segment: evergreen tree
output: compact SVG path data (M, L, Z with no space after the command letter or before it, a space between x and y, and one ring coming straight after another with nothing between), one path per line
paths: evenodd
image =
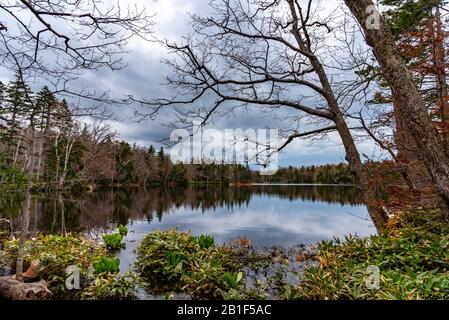
M40 116L40 127L44 132L51 128L52 123L52 112L54 114L57 101L55 95L51 92L47 86L45 86L37 93L36 102L36 106L39 112Z
M17 73L15 81L11 82L7 88L6 93L5 105L6 121L6 131L3 136L4 142L7 146L7 152L6 157L8 165L11 165L16 162L19 154L22 150L24 145L22 137L21 126L21 122L29 119L29 115L34 113L31 89L22 81L20 75Z
M153 157L155 156L155 147L154 149L153 145L149 145L151 146L148 148L148 155L149 155Z

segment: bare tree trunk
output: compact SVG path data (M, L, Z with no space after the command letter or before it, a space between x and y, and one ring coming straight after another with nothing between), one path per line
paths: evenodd
M69 138L66 143L65 153L64 158L64 165L59 182L59 189L60 191L63 187L66 176L67 176L68 164L73 146L74 144L74 140L71 140L70 142Z
M345 0L346 4L362 27L364 31L367 44L372 47L377 60L390 87L396 102L396 113L403 116L405 133L412 137L417 147L417 153L430 175L437 191L443 199L445 209L449 214L449 155L445 144L433 125L419 91L414 80L403 59L397 49L391 31L381 16L377 25L368 24L368 19L373 17L369 8L375 8L372 0Z
M39 136L39 145L37 161L36 176L38 179L42 176L42 166L43 160L42 162L43 152L44 140L45 138L41 131L40 133Z
M60 157L58 148L59 146L59 136L60 134L58 133L55 138L55 142L54 144L56 160L55 177L55 182L58 181L59 181L59 173Z
M449 138L448 127L447 127L449 119L448 101L449 97L448 92L447 79L445 69L446 69L444 43L445 35L443 30L441 16L439 7L437 5L434 19L435 21L432 26L432 30L434 35L432 43L433 49L433 58L436 75L436 80L441 122L443 133L443 138L447 145Z
M20 150L21 145L21 141L22 137L20 136L19 135L19 140L18 140L16 148L13 159L13 164L14 166L17 162Z
M63 199L61 194L58 194L58 199L60 207L61 213L61 234L64 236L68 235L67 234L66 230L65 217L65 208Z
M358 151L346 122L340 111L336 118L336 125L344 146L346 153L346 159L349 163L352 174L355 176L358 188L361 192L363 200L366 205L371 218L379 233L384 231L389 218L385 211L376 201L376 195L373 188L370 184L363 164L360 158L360 155Z
M21 234L20 233L18 252L16 264L16 280L23 282L23 264L25 252L25 245L28 235L29 226L30 220L31 195L33 184L34 155L35 149L34 128L32 128L31 141L32 149L30 153L27 174L27 185L26 189L25 202L22 209Z

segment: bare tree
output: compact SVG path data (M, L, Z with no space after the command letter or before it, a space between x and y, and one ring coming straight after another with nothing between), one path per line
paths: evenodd
M105 124L101 121L96 121L90 125L85 124L80 137L83 144L86 146L86 150L83 155L83 161L85 165L80 175L82 177L94 181L101 177L107 177L114 181L115 175L114 167L115 165L115 159L114 155L115 151L114 141L116 137L116 133L112 131L111 127Z
M384 210L377 205L375 193L370 187L366 173L345 115L353 104L346 99L331 67L326 65L329 59L327 47L334 30L331 19L319 15L319 1L272 0L265 1L217 0L210 3L215 15L209 17L191 16L195 34L184 38L183 45L166 41L162 42L176 58L164 61L174 70L174 76L167 78L168 84L177 88L178 93L175 97L152 100L136 100L151 108L144 116L153 118L163 108L170 107L175 109L184 124L188 118L200 118L205 125L213 118L241 108L258 110L275 117L281 110L289 110L288 118L296 127L287 129L290 133L280 150L295 139L326 134L336 130L341 138L351 170L363 195L371 215L378 229L382 230L387 218Z
M44 79L54 85L52 91L56 93L68 93L78 96L101 100L107 98L107 93L98 93L84 88L73 90L69 87L70 81L77 79L83 70L98 70L104 68L112 70L119 70L125 66L122 56L126 52L125 47L131 38L135 36L148 39L151 33L152 19L146 14L145 9L128 5L128 8L122 8L123 2L113 5L107 4L100 0L8 0L0 2L1 21L0 36L0 56L1 66L15 71L20 66L23 76Z

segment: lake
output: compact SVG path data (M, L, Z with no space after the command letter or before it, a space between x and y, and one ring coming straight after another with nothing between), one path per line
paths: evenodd
M254 246L262 248L276 246L289 247L301 244L311 244L323 240L350 234L361 236L369 236L377 232L356 189L350 186L266 185L228 187L211 186L170 189L162 188L105 189L75 197L59 196L42 198L34 197L29 229L33 234L38 232L55 233L80 232L95 238L115 228L119 224L126 225L130 232L124 240L128 247L119 253L122 271L131 267L135 257L133 251L147 233L157 229L162 230L178 226L182 230L190 230L194 235L207 234L214 236L217 243L225 243L245 236ZM9 195L0 199L0 217L12 219L15 231L19 229L21 200L19 196Z

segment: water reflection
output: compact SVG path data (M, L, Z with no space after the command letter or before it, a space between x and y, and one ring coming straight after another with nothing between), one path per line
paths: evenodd
M64 197L60 195L43 198L33 197L30 224L30 231L35 234L39 232L64 234L68 232L82 232L94 237L98 236L106 230L121 224L127 225L130 231L126 238L127 248L119 254L122 271L132 266L134 258L133 251L144 236L150 231L178 226L183 230L191 230L193 234L201 234L205 233L213 235L219 244L244 236L251 240L253 244L260 247L279 246L289 247L302 243L312 243L337 236L341 237L349 233L364 236L375 234L376 230L355 188L330 186L278 186L221 187L191 187L184 189L167 189L159 188L146 190L134 189L110 189L80 196ZM23 199L20 195L9 194L0 198L0 217L11 219L13 228L16 232L20 225L20 210Z
M313 241L347 232L363 234L372 233L372 222L365 219L367 214L355 188L330 186L259 186L237 187L209 187L200 188L172 189L159 188L146 190L132 189L109 189L78 197L62 197L62 195L44 198L34 197L30 226L30 232L47 232L52 233L83 232L92 235L96 235L112 225L137 223L141 225L162 227L175 225L201 232L211 232L219 236L224 242L234 236L246 235L262 245L276 245L291 241L306 240ZM0 199L0 216L13 219L13 228L18 229L22 196L12 194Z

